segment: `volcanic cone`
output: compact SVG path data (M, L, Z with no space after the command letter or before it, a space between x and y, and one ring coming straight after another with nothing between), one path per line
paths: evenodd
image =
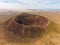
M6 26L7 32L12 35L9 36L9 38L12 37L13 39L15 39L15 40L20 40L20 41L31 41L36 39L42 36L42 35L46 30L45 30L49 23L48 19L46 17L40 16L41 15L29 14L29 13L22 13L23 14L17 15L17 16L13 17L6 22L5 24ZM12 34L11 33L12 33Z

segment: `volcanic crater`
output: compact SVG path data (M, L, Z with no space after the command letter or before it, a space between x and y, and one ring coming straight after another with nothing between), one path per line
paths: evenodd
M46 17L40 16L41 15L29 14L29 13L22 13L22 14L18 15L17 16L13 17L7 21L5 24L6 25L7 33L9 33L7 34L9 38L12 41L14 39L15 41L17 40L17 41L20 40L20 41L26 42L27 41L28 42L32 41L32 40L36 40L37 38L40 38L44 33L46 31L45 29L48 26L48 23L49 23L48 19ZM9 34L9 35L8 34Z

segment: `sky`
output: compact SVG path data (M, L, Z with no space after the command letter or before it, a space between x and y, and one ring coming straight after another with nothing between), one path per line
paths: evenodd
M0 0L0 9L60 9L60 0Z

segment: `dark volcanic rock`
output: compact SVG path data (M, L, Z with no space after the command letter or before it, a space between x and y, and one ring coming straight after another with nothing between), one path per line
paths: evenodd
M45 29L48 25L48 19L45 17L37 15L25 13L23 13L15 17L10 19L10 20L5 23L6 26L9 34L12 32L14 33L8 38L12 37L10 38L14 37L13 38L13 39L23 41L26 41L24 42L34 40L42 36L42 35L46 30ZM14 36L12 36L12 35L13 35ZM11 39L11 40L12 40L12 39Z

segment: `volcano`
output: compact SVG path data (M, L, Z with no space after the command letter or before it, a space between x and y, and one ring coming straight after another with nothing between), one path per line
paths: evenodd
M48 18L38 15L26 13L22 13L22 14L15 16L11 18L7 21L5 23L7 31L8 34L7 34L9 37L10 40L10 37L16 40L18 40L26 42L27 41L28 42L29 41L36 40L36 39L41 37L44 33L46 30L45 30L49 23L49 22ZM8 35L9 33L10 35L11 36ZM11 34L11 32L12 32L12 33ZM11 40L12 40L12 39L11 38Z

